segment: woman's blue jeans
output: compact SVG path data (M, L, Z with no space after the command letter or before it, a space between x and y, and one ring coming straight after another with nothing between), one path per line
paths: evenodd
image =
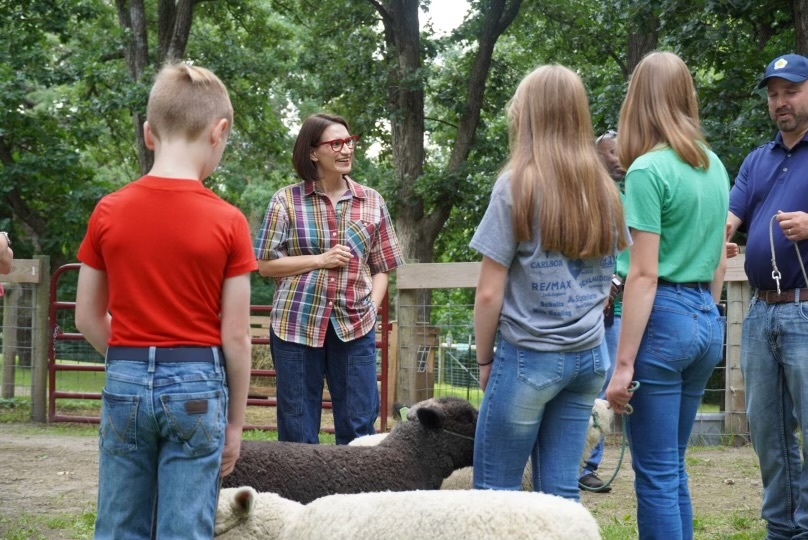
M98 500L95 539L150 539L153 531L159 539L209 539L213 537L222 449L224 445L228 395L226 387L223 360L214 352L215 362L154 363L154 355L149 362L120 360L108 362L101 409Z
M635 412L625 417L634 471L639 535L641 539L688 540L693 537L692 509L685 466L685 453L696 415L708 378L721 359L726 319L720 317L708 288L688 288L677 285L660 284L634 366L634 379L640 383L630 402Z
M793 302L772 305L753 297L742 328L741 366L744 377L746 394L746 408L753 447L759 459L763 486L762 516L767 522L768 540L808 539L808 471L803 465L800 454L808 455L808 302Z
M514 346L504 339L500 339L477 421L474 452L474 487L480 489L519 490L527 460L532 458L534 490L579 500L578 471L585 443L586 433L594 399L603 386L609 361L604 342L595 348L576 352L539 352Z
M277 387L278 440L283 441L317 444L319 439L324 381L326 377L331 398L337 444L347 444L357 437L375 433L374 423L379 412L379 395L377 383L375 329L355 340L344 342L339 338L330 321L323 347L313 347L282 340L271 331L271 350L276 371Z

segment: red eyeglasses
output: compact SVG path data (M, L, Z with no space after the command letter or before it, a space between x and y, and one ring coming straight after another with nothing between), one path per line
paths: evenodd
M340 152L345 144L349 149L354 149L355 145L359 138L359 135L352 135L347 138L343 139L336 139L322 142L314 144L313 147L318 147L324 145L330 145L331 150L335 152Z

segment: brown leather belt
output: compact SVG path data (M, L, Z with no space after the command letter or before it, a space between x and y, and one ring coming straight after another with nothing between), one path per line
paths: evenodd
M808 289L793 289L783 290L779 293L775 290L762 290L758 289L755 294L756 298L770 304L777 304L793 302L797 299L797 290L799 293L798 301L801 302L808 301Z

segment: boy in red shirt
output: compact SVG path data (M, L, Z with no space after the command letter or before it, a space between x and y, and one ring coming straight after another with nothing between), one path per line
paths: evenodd
M106 359L106 381L102 396L98 504L95 538L183 538L213 538L219 475L230 474L239 455L251 364L249 322L250 272L257 269L247 221L241 212L218 197L200 183L216 169L231 131L233 111L225 85L212 73L202 68L177 63L161 69L149 96L144 134L147 146L155 151L155 164L146 176L103 198L94 210L78 255L81 261L76 306L76 326Z

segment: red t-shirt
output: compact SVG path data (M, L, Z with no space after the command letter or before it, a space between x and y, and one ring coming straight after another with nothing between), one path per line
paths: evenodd
M198 181L170 179L146 176L101 199L89 220L87 232L77 254L80 261L107 274L109 293L109 310L112 315L110 346L144 346L221 345L220 315L222 286L224 279L257 270L257 263L252 250L250 231L245 217L238 209L222 200Z

